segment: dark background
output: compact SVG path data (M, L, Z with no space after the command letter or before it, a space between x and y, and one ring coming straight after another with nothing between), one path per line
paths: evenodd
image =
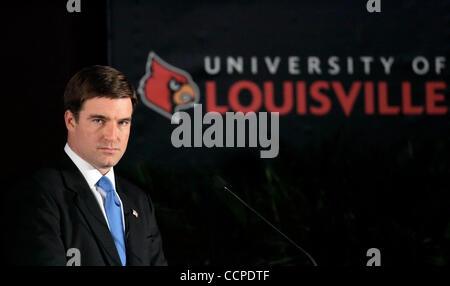
M309 265L306 257L226 193L214 187L211 178L217 174L227 179L234 191L312 255L320 265L365 266L367 249L374 247L381 249L382 265L448 265L450 232L449 207L449 116L445 115L367 119L356 116L349 120L339 116L334 117L334 128L328 128L325 119L316 119L316 123L324 127L301 130L308 136L299 148L295 142L281 138L279 157L269 160L260 160L258 152L247 150L220 150L212 160L207 151L165 149L166 153L152 151L152 139L143 142L149 144L142 157L131 148L117 167L118 171L150 193L157 209L157 215L163 237L166 255L170 265ZM64 1L48 1L8 4L2 10L2 143L3 157L1 184L8 186L30 173L55 161L65 143L66 134L63 119L62 95L68 79L82 67L94 64L109 64L107 1L82 1L82 13L67 13ZM442 1L398 1L396 5L382 1L384 11L379 15L369 15L364 11L365 1L344 1L344 9L371 32L389 34L382 42L365 34L354 50L378 52L391 45L395 56L402 56L408 46L401 39L396 41L388 32L394 30L417 45L410 49L415 53L449 55L449 3ZM189 5L182 1L169 1L160 12L168 16L189 10ZM157 115L144 114L145 107L140 105L137 115L156 129L169 122ZM130 140L130 147L142 145L142 125L137 124ZM318 14L327 13L327 1L317 1L315 8ZM166 55L181 48L181 44L170 43ZM251 1L244 1L241 5L258 5ZM169 161L165 160L165 154L172 154ZM327 23L326 15L318 15ZM448 101L448 71L446 76ZM142 1L130 1L137 5ZM135 83L136 75L130 75Z

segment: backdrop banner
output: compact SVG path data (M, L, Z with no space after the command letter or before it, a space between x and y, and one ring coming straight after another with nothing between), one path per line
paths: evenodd
M382 1L381 12L368 13L365 1L112 1L108 1L109 63L131 78L141 102L133 117L132 132L127 153L118 167L150 192L156 204L169 262L176 264L218 265L236 263L247 265L301 265L309 263L307 257L234 198L212 184L214 175L222 176L237 194L295 241L302 245L323 265L365 265L370 258L367 251L373 247L379 250L384 264L448 264L450 220L441 214L449 205L447 177L449 173L449 79L450 17L449 5L439 1L394 1ZM247 122L243 133L238 130L229 131L232 125L226 117L237 112L255 112L256 123ZM183 121L171 117L178 111L190 114L190 122ZM269 117L265 122L263 112L278 112L279 120ZM182 123L187 131L179 137Z

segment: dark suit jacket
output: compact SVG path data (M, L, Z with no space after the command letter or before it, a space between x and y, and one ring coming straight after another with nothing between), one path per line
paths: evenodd
M66 256L69 248L77 248L80 252L81 266L108 265L121 265L118 253L105 219L94 196L82 174L68 156L64 152L59 168L45 168L17 188L7 202L4 220L6 221L3 237L7 256L7 263L23 265L65 265L72 256ZM167 265L162 246L162 241L155 217L154 209L149 196L138 188L116 175L116 187L123 204L125 223L125 237L127 260L127 265Z

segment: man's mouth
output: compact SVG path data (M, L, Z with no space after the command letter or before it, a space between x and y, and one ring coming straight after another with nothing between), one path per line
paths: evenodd
M120 150L119 148L116 148L102 147L97 148L103 152L108 153L114 153Z

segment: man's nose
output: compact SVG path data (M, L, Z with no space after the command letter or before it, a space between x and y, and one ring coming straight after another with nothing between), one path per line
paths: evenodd
M115 140L117 137L118 129L117 131L117 126L115 126L115 124L110 123L105 126L104 134L103 134L105 139L111 140Z

